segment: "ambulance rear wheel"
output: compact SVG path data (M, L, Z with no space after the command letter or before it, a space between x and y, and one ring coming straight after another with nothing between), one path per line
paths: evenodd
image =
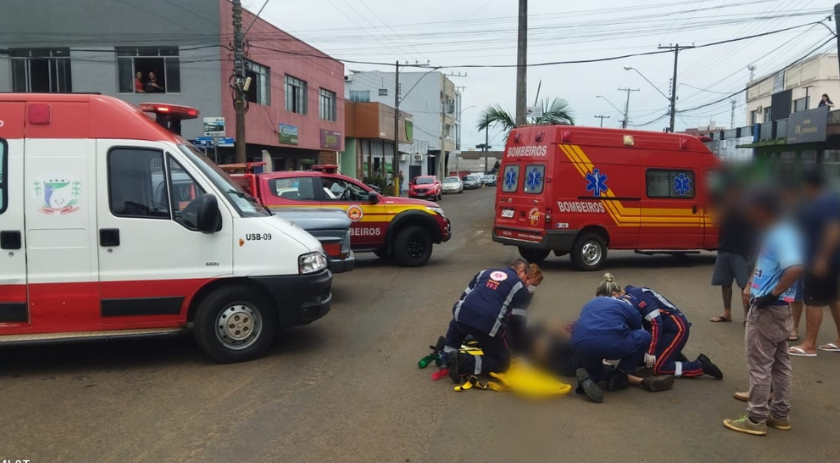
M541 263L547 258L551 251L545 250L536 249L521 247L518 248L521 257L531 263Z
M397 263L402 266L409 267L417 267L425 265L431 256L433 243L430 235L428 231L422 227L418 226L408 226L399 232L394 242L393 252Z
M259 358L273 342L278 328L276 309L270 302L255 290L246 286L230 286L220 288L206 296L201 302L194 318L195 336L199 345L210 357L221 363L230 363L247 361Z
M596 234L587 234L579 237L575 242L571 254L571 259L573 264L577 269L587 271L592 271L601 269L605 265L607 254L607 247L603 238Z

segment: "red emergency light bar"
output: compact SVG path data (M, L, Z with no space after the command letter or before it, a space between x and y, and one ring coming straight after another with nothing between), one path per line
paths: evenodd
M322 165L315 165L311 166L311 170L324 173L336 173L338 170L338 165L334 164L324 164Z
M139 105L141 111L155 113L155 121L160 125L176 135L181 135L181 121L187 119L194 119L198 117L199 113L197 109L185 106L159 103L144 103Z
M151 112L157 114L165 114L170 117L181 119L193 119L199 117L199 112L197 109L190 107L178 105L157 103L144 103L139 105L140 109L145 112Z

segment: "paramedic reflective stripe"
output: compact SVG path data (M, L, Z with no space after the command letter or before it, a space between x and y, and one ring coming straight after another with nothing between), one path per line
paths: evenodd
M482 366L482 357L481 355L477 355L473 357L475 362L474 374L477 375L481 374Z
M655 309L645 316L645 320L649 321L649 322L656 318L660 316L660 311L659 309Z
M498 316L490 333L488 334L492 337L495 337L501 327L502 322L504 318L508 307L512 301L512 300L518 291L523 288L523 284L521 281L514 285L513 287L502 305Z
M663 306L673 309L677 309L677 307L669 301L663 296L657 292L649 288L642 288L642 291L652 294Z
M525 309L513 309L511 313L514 316L520 316L524 317L527 316L527 310Z
M683 371L682 363L680 362L676 362L675 365L675 372L674 376L678 377L682 376L682 369Z
M475 278L473 282L473 287L468 286L464 291L463 295L461 299L456 305L454 311L454 320L459 321L458 317L462 304L469 294L473 291L475 286L486 271L487 270L481 270Z

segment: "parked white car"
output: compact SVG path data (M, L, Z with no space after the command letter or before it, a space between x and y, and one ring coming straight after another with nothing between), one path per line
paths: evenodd
M442 186L443 193L447 194L452 193L463 193L464 189L464 185L461 179L457 177L445 177L443 181Z

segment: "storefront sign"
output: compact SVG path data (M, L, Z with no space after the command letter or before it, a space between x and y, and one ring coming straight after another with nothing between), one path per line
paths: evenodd
M827 134L828 112L826 107L822 107L811 110L793 113L788 120L787 139L787 144L817 143L826 141Z
M225 121L224 117L206 117L203 119L204 131L204 135L211 137L225 137Z
M321 136L321 148L325 149L336 150L341 150L341 132L323 129L322 128L320 132Z
M279 138L279 143L283 144L294 145L298 145L298 127L293 125L285 124L280 123L278 128Z

